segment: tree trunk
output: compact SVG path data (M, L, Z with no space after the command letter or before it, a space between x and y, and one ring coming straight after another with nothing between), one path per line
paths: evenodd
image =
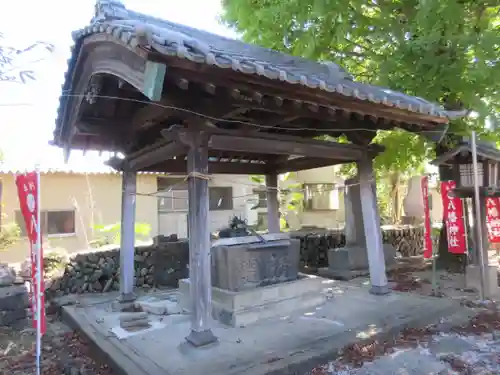
M399 197L400 181L400 177L399 172L393 172L390 176L390 186L391 208L391 218L393 224L398 224L400 220L400 206Z

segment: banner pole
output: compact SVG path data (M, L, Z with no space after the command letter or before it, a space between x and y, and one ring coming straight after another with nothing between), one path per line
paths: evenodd
M42 280L41 259L41 214L40 205L41 201L40 180L40 170L38 165L35 167L37 183L37 228L36 261L36 285L37 305L36 314L37 318L36 331L36 374L41 375L41 327L42 311L41 284Z
M469 216L469 206L467 202L467 198L463 198L462 200L463 214L463 219L465 227L465 237L466 251L467 251L466 255L464 259L463 273L464 277L464 290L467 286L467 282L466 284L467 276L467 267L469 263L469 257L471 256L470 252L469 231L470 227Z
M427 178L427 202L429 210L429 216L428 220L429 222L430 232L432 251L432 285L433 293L436 294L437 292L437 255L435 249L432 222L432 218L430 213L431 209L430 205L431 201L431 193L429 187L429 178Z
M474 184L475 214L476 216L475 225L477 233L477 245L478 259L480 263L480 297L482 301L485 300L485 274L484 251L483 236L481 222L481 212L479 186L478 165L476 143L476 135L475 131L472 131L471 138L473 170Z
M433 293L436 294L437 294L437 254L435 253L435 249L434 242L433 240L432 251L432 285Z

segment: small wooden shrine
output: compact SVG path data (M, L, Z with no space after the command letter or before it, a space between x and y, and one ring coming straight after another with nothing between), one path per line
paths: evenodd
M100 150L121 153L125 158L111 160L110 164L123 172L120 300L133 302L135 196L137 171L152 171L187 175L189 195L189 239L192 312L192 330L187 339L195 347L215 341L210 326L212 317L210 255L211 242L208 227L208 184L212 174L257 174L266 176L269 232L280 232L277 188L277 176L281 173L351 162L357 162L364 227L369 257L372 294L388 294L379 217L374 193L372 159L382 148L371 144L377 130L399 128L409 131L436 135L445 132L450 118L456 115L420 98L357 82L344 70L332 62L316 62L233 40L129 10L119 0L98 0L95 7L95 15L89 26L74 33L75 42L63 87L53 143L64 149L67 157L71 149ZM317 140L322 135L336 137L344 134L351 143L346 144Z

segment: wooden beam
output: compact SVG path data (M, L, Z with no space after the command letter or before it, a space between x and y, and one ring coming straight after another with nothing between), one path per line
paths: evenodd
M208 127L203 127L197 130L202 131L210 138L208 146L213 150L227 151L268 155L295 155L309 157L314 157L324 159L333 159L339 162L349 162L362 159L363 154L368 152L375 155L384 150L380 145L359 146L352 144L345 144L304 138L282 134L276 134L264 133L253 131L231 130ZM184 139L188 136L189 129L179 126L169 128L161 131L161 133L166 139L173 139L177 140L181 143L185 143Z
M288 141L301 143L309 145L325 146L331 148L336 148L345 151L355 150L361 152L365 152L366 150L379 152L383 151L383 147L375 144L367 146L361 146L353 144L340 143L306 138L279 133L263 133L253 130L245 130L239 129L235 130L229 129L215 128L205 126L197 130L206 132L206 134L211 136L218 135L222 135L238 137L244 137L250 139L254 138L270 140L278 142ZM161 135L167 139L171 139L177 132L175 139L186 136L182 134L188 131L187 128L180 126L172 126L168 129L161 130ZM270 152L264 152L264 154L273 154ZM294 154L291 152L287 154Z
M154 165L160 162L186 153L186 147L178 142L172 141L161 141L132 155L128 155L126 159L129 167L132 170L141 170Z
M339 164L348 163L344 160L338 160L312 157L305 157L303 158L298 158L280 162L269 167L275 169L277 173L281 173L292 172L311 169L318 168Z
M167 90L171 93L172 97L189 94L191 98L189 109L198 112L208 114L215 117L228 118L238 114L238 112L215 116L213 114L204 112L201 108L206 108L211 111L222 103L226 103L230 106L240 108L241 112L253 110L268 112L281 115L283 117L287 118L284 122L292 121L297 118L302 117L323 120L333 120L336 116L337 109L331 107L321 106L315 103L296 100L290 100L277 96L266 96L259 93L246 90L235 89L198 82L194 82L187 91L181 83L189 82L188 78L181 78L173 76L172 80L174 84L169 85ZM193 101L191 97L201 97L205 105L199 107L199 101Z
M362 157L364 151L352 145L323 142L307 141L295 136L296 140L286 139L282 139L278 136L274 139L270 137L255 137L217 134L213 134L208 145L212 149L227 151L249 152L254 153L282 155L296 155L349 161L358 160Z
M198 116L206 121L211 121L211 118L222 119L233 111L236 113L243 113L249 109L243 108L235 108L231 104L213 99L196 99L196 96L189 90L184 92L179 90L178 93L172 93L172 96L165 98L160 101L149 104L137 111L132 120L132 129L137 131L148 127L169 117L174 116L184 118L196 116L196 112L205 116ZM188 99L186 92L191 95ZM176 95L179 93L182 95Z
M236 162L208 162L208 172L211 174L231 174L254 175L266 174L268 171L268 166L265 164ZM168 173L187 174L187 164L186 160L180 159L170 159L146 168L143 170L154 172Z
M268 170L268 166L264 164L252 163L228 162L209 162L209 174L240 174L244 175L265 174ZM185 173L187 169L186 161L180 160L172 159L153 167L149 170L154 171L168 173Z
M168 115L176 112L175 110L170 108L165 108L171 103L168 99L163 99L163 100L146 105L137 111L133 117L131 122L131 126L132 130L138 130L152 125L154 120L161 116L168 117Z

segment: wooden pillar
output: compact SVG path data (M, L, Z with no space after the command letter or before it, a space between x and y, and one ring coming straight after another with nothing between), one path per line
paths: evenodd
M378 295L384 295L390 293L387 280L385 266L385 261L379 214L376 199L376 189L374 189L374 178L372 161L370 156L366 155L364 159L358 163L358 170L360 186L360 192L361 204L368 259L371 285L370 293Z
M185 339L196 348L217 341L210 328L212 316L211 285L211 265L210 250L211 246L208 215L209 209L208 180L208 138L201 133L192 131L187 134L186 140L189 147L187 163L188 173L188 187L189 209L188 223L189 229L189 263L190 293L193 309L191 317L191 332Z
M279 211L278 188L278 174L269 174L265 176L266 188L267 188L266 192L267 206L268 230L269 233L280 233L280 215Z
M482 227L483 243L483 249L478 249L483 252L483 258L486 268L489 264L489 254L490 244L488 235L487 218L487 210L486 197L482 196L480 198L480 206L481 216L479 222ZM478 262L479 265L479 259Z
M471 199L472 203L472 213L473 211L472 218L472 223L471 230L473 243L471 247L472 251L469 264L475 265L479 265L479 254L478 256L479 246L478 248L479 241L478 239L476 225L480 225L480 220L476 217L475 212L477 212L476 209L476 204L475 199Z
M486 205L486 198L482 196L480 198L480 207L481 217L477 218L475 214L476 210L476 204L474 199L472 199L473 219L473 223L474 227L472 228L473 236L472 256L470 258L470 263L479 266L480 262L479 251L482 251L485 264L487 264L489 245L488 231L486 223L487 208ZM477 237L477 231L475 228L476 225L481 225L482 234L483 238L483 249L479 249L479 241Z
M135 300L135 295L133 292L133 280L135 275L134 264L135 240L135 222L136 200L136 171L124 170L122 177L122 200L121 223L120 252L120 291L119 302L130 302Z

